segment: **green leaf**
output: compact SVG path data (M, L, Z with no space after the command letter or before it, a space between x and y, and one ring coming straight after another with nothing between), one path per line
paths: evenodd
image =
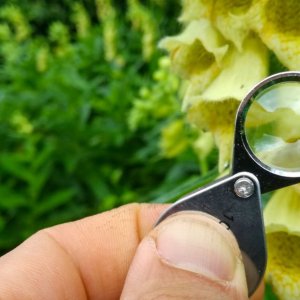
M6 221L4 217L0 215L0 233L2 231L6 224Z
M203 186L215 180L218 175L218 170L215 168L209 172L204 176L194 176L190 178L178 185L174 188L164 192L160 191L161 196L159 196L154 200L150 202L154 203L169 203L173 202L177 200L183 196L202 187Z
M29 169L28 168L20 158L20 157L14 154L4 153L2 153L0 157L0 169L2 169L9 173L9 174L26 182L29 182L33 180L33 176Z
M15 209L28 205L27 201L29 200L24 196L22 196L8 187L6 186L0 186L0 208L8 210Z
M65 204L70 201L75 194L77 192L73 189L63 189L65 190L60 190L55 192L49 196L45 198L42 199L41 203L40 203L34 208L33 213L36 216L40 216L61 206Z
M265 291L264 300L280 300L277 297L273 292L272 288L270 284L266 283L265 287Z

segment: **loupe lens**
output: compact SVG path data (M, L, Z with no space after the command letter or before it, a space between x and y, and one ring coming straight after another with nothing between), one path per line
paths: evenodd
M267 87L260 92L253 98L245 119L245 132L248 143L252 151L259 160L272 169L274 169L291 172L300 172L300 82L292 81L287 81L274 84Z

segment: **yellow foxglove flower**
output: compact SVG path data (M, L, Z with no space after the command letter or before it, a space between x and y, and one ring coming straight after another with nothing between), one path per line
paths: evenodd
M287 67L292 70L300 69L300 1L296 0L255 0L255 2L252 9L251 16L248 20L250 27L257 32L262 40L267 46L267 47L273 51L281 62Z
M209 20L204 20L192 21L181 34L173 37L167 37L162 40L159 45L162 48L167 49L170 53L173 68L178 74L187 79L198 77L213 76L216 72L216 68L221 62L228 49L228 45L226 45L224 40L218 32L214 29Z
M188 113L188 117L191 123L196 124L197 127L211 131L215 136L217 145L220 151L219 166L219 170L221 171L228 166L231 156L231 149L233 138L234 121L237 107L248 91L259 81L267 75L268 67L267 51L263 44L258 39L250 37L245 42L244 49L241 53L232 47L224 60L222 69L218 76L215 78L202 94L194 96L192 100L186 99L191 104Z
M198 138L194 141L193 146L194 149L198 156L199 161L200 163L201 173L202 175L208 172L209 168L207 160L208 155L209 155L215 146L214 138L212 133L210 132L200 132Z
M19 133L26 134L26 135L32 133L33 129L34 129L32 124L30 122L26 116L19 112L16 112L13 116L11 120L11 122L17 129Z
M198 137L193 144L193 146L196 150L196 151L200 156L200 158L204 157L205 158L209 155L215 145L214 142L213 136L211 132L201 132Z
M202 18L210 19L211 11L213 7L213 0L182 0L182 13L180 17L179 16L179 21L184 22L188 22L194 20L198 20Z
M253 1L251 0L215 0L214 6L211 17L214 24L226 39L232 42L236 46L239 51L242 51L243 42L248 35L250 31L248 24L248 13Z
M172 158L177 156L183 152L188 147L189 143L189 141L184 132L184 128L185 124L184 124L183 120L175 120L163 129L160 143L160 147L164 156L168 158Z
M157 33L157 26L156 21L151 12L151 11L138 0L128 0L128 15L127 13L129 19L132 23L134 28L142 32L142 48L143 56L145 60L149 60L152 56L155 48L156 37Z
M14 36L16 40L16 41L20 42L26 40L29 36L31 32L31 29L28 21L20 8L16 6L11 5L7 5L2 7L1 6L0 17L5 19L10 22L14 29Z
M275 292L281 300L300 300L300 220L299 216L300 208L300 190L298 185L278 190L269 201L264 211L265 223L267 238L268 254L267 279L273 286Z
M116 9L114 7L111 0L96 0L97 15L99 19L102 23L103 29L104 49L105 53L105 59L110 62L114 61L122 65L123 62L121 57L118 57L117 49L116 44L118 32L117 17Z
M48 67L49 57L49 49L47 46L43 46L37 51L36 56L36 68L38 72L42 72L41 73L46 71Z
M79 38L84 38L89 35L91 25L91 21L89 16L85 8L81 3L75 2L72 8L73 9L73 13L72 17L74 24L76 27L77 34Z

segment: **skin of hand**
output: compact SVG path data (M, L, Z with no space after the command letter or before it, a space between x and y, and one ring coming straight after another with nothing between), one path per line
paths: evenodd
M166 209L166 205L138 204L131 204L107 212L77 221L59 225L39 231L15 249L0 258L0 300L20 299L25 300L49 300L121 299L187 299L224 300L228 299L239 300L248 299L244 269L241 259L241 255L234 236L213 218L203 213L195 212L180 213L169 218L153 229L153 225L161 213ZM253 296L250 300L261 300L263 296L263 283Z

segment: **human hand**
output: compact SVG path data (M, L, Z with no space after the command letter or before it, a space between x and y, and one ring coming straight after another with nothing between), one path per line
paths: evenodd
M19 299L25 300L98 299L190 299L221 300L232 299L237 300L248 299L244 269L238 247L234 236L214 219L202 213L194 212L182 213L168 218L153 230L153 225L161 213L166 209L166 205L132 204L114 210L73 222L45 229L35 234L14 250L0 258L0 299L6 300ZM262 299L263 287L262 285L250 300Z

